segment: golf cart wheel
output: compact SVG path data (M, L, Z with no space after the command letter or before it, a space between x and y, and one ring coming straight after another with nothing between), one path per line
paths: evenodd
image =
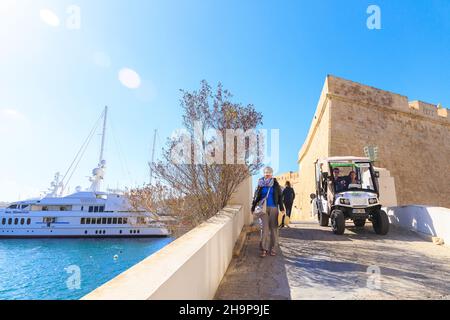
M364 219L356 219L358 220L354 220L354 225L357 227L364 227L366 222L366 220Z
M372 224L373 222L373 227L375 232L380 235L386 235L389 231L389 219L385 211L381 210L378 211L378 212L374 214Z
M320 226L325 227L327 227L329 224L329 216L323 213L319 212L318 214L318 218Z
M333 210L331 215L331 219L332 229L334 234L340 235L344 234L345 230L345 218L344 213L340 210Z

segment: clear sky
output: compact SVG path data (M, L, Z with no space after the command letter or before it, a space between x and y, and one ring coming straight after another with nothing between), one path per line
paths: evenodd
M410 100L418 99L450 107L450 0L393 0L299 1L229 0L223 1L189 0L0 0L0 201L34 196L45 190L57 171L64 173L105 105L110 106L110 118L114 131L108 126L106 157L108 162L107 183L110 187L141 184L148 180L147 162L150 158L153 130L159 129L158 149L172 131L180 126L179 89L196 90L203 78L214 85L221 81L234 95L236 101L254 104L264 115L264 129L280 129L280 171L297 170L297 154L306 136L326 75L331 74L409 96ZM96 135L71 182L72 191L76 185L88 186L87 176L98 161L100 137ZM381 30L369 30L366 25L368 5L377 4L381 10ZM129 89L119 79L119 71L124 68L135 70L141 79L139 88ZM66 21L72 17L67 9L72 3L81 9L80 29L67 28Z

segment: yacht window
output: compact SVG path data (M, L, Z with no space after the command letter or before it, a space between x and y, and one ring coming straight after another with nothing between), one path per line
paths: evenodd
M97 219L96 223L99 224L101 224L101 220L103 220L101 218L97 218Z
M137 223L140 224L145 224L146 220L145 222L145 217L138 217L137 219Z
M107 220L106 218L102 218L102 224L106 224Z
M19 221L17 217L16 219L15 217L14 224L17 225Z
M86 220L86 224L91 224L91 218L87 218Z
M93 206L89 206L89 212L93 212Z
M99 208L99 212L104 212L105 206L100 206Z
M123 219L122 218L118 218L118 224L122 224L123 223Z
M112 224L112 218L108 218L108 223L106 224Z
M123 224L127 224L127 218L123 218Z
M27 221L27 225L30 225L31 223L31 218L28 218Z
M27 203L26 205L22 205L22 209L26 209L29 205Z
M86 220L85 218L81 218L81 222L79 223L84 224L85 224Z
M72 206L70 205L52 205L50 206L46 206L41 209L44 211L70 211L72 210Z
M15 204L10 206L9 205L8 209L17 209L17 205Z
M99 210L99 207L98 206L94 206L94 211L96 214Z
M56 217L43 217L43 222L48 224L55 223L56 221Z
M84 211L84 206L81 206L81 211Z
M113 218L113 222L111 223L116 224L117 224L117 218Z
M20 223L22 225L24 225L25 221L25 219L23 218L21 218Z
M2 221L2 225L5 225L6 223L6 218L3 218Z
M11 225L12 223L12 218L9 218L8 220L8 224Z

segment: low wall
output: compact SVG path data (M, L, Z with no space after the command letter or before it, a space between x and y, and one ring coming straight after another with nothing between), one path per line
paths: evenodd
M384 168L374 168L379 174L378 182L379 192L379 199L383 206L390 207L395 207L398 205L395 186L395 179L391 176L390 171Z
M251 204L253 196L252 178L250 177L241 183L232 195L230 201L229 199L228 205L235 205L242 206L244 211L244 224L249 225L253 222L253 217L251 213Z
M429 236L442 238L446 244L450 244L450 209L440 207L418 206L403 206L399 207L393 207L387 208L387 211L391 224L410 230L416 231Z
M225 208L212 218L171 243L156 253L126 271L81 299L86 300L146 300L150 299L165 300L186 300L213 299L217 289L232 259L233 248L243 228L247 213L243 206L232 205Z

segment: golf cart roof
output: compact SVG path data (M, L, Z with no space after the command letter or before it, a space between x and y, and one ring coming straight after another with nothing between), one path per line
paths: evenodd
M371 162L370 158L364 157L345 156L341 156L339 157L332 157L320 159L317 161L320 163L340 162L346 163L353 162L353 163L360 162Z

